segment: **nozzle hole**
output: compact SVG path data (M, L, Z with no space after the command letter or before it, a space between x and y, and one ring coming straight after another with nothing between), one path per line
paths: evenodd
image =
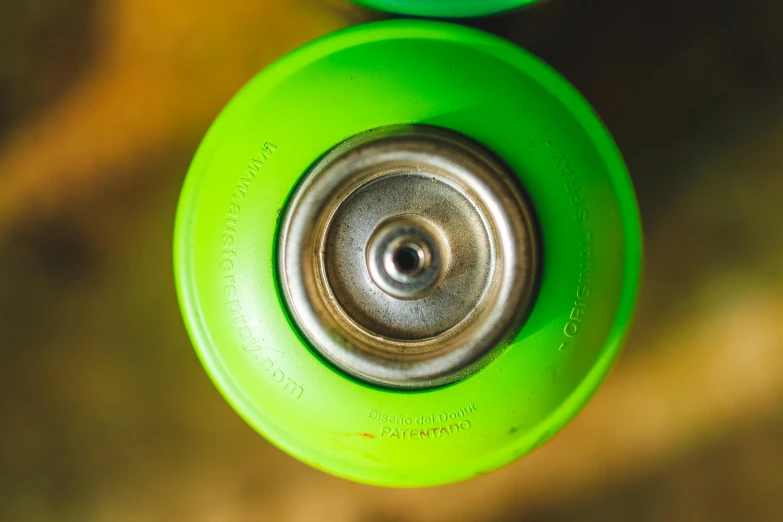
M413 247L408 245L403 245L394 252L393 257L394 266L403 274L411 274L420 268L423 260L420 255L419 251Z

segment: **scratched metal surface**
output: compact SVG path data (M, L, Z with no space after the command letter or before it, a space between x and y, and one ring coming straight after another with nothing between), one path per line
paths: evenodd
M780 212L783 196L783 34L778 28L783 6L762 0L626 2L549 0L526 11L476 23L527 46L559 69L594 103L624 151L638 189L647 236L645 287L635 328L623 358L593 402L565 431L531 456L490 475L461 484L428 490L394 491L353 484L315 471L283 454L252 432L218 396L192 354L175 301L169 256L175 199L190 157L215 113L246 80L275 58L314 37L373 16L339 0L172 0L38 1L4 0L0 5L0 497L0 519L32 521L180 520L491 521L778 521L783 514L783 219Z

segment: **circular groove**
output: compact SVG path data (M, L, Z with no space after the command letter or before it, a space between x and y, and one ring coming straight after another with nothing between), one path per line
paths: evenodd
M394 388L423 389L453 382L473 373L505 347L504 339L518 330L531 305L537 280L537 246L531 209L507 168L483 148L461 135L430 126L401 126L374 130L351 138L323 157L308 172L287 206L280 237L279 264L283 293L294 320L314 348L341 369L366 382Z

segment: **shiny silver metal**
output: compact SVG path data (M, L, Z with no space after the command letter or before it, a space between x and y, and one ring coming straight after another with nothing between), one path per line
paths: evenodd
M401 389L423 389L447 384L470 375L501 352L510 336L517 332L532 306L538 282L538 246L532 209L513 175L493 154L464 136L440 128L418 125L388 127L356 135L331 150L310 169L289 202L280 228L278 267L282 292L293 319L314 349L342 370L369 383Z
M449 263L449 251L445 233L421 216L409 214L391 218L378 226L371 236L366 251L366 260L369 273L374 283L383 291L393 297L406 300L422 298L441 281Z

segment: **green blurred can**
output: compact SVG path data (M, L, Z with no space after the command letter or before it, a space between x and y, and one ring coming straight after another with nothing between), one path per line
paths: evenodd
M505 12L539 1L540 0L352 0L358 4L376 10L392 13L415 16L442 18L476 17Z
M206 136L187 175L177 214L174 254L177 287L185 321L199 357L221 393L254 428L285 451L322 470L357 481L388 486L427 486L467 479L505 465L546 441L575 415L595 391L617 358L631 319L641 264L641 230L632 186L619 151L592 109L571 85L541 61L508 42L476 30L439 22L389 21L354 27L314 41L273 64L249 83L224 110Z

